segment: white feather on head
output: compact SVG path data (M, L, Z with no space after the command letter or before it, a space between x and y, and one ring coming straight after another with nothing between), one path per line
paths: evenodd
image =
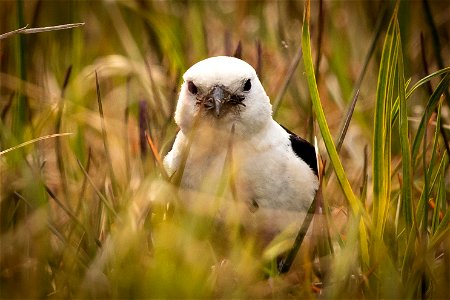
M263 88L253 67L244 61L233 57L221 56L208 58L195 64L186 71L183 77L184 81L181 89L175 114L175 120L185 134L191 129L199 108L196 104L196 96L189 92L187 83L190 81L194 83L200 94L207 92L217 85L223 86L230 91L243 94L246 98L243 102L244 106L240 107L240 114L230 114L221 118L209 118L209 125L218 130L229 132L233 123L235 122L236 136L245 136L259 131L270 122L271 118L272 110L269 98ZM251 81L251 89L247 92L242 92L242 87L249 78Z

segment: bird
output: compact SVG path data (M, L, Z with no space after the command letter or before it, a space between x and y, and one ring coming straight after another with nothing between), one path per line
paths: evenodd
M179 129L172 147L163 160L164 167L169 177L179 176L181 188L199 193L214 195L217 191L227 161L232 157L234 194L238 201L244 203L253 218L261 220L259 225L266 228L272 237L291 225L298 230L314 198L319 185L316 149L312 144L296 135L275 121L272 116L272 108L270 100L261 83L254 68L246 62L238 58L226 56L208 57L192 65L184 74L174 117Z

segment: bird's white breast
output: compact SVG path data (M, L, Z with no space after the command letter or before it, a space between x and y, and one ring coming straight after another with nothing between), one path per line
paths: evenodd
M268 208L299 211L306 211L311 203L318 185L317 178L309 166L292 151L288 133L273 120L263 130L247 139L233 136L232 145L232 162L235 173L236 183L239 198L250 203L255 202L262 208ZM201 136L196 136L192 142L181 183L182 187L213 193L218 187L222 176L227 170L226 158L230 148L228 146L230 133L217 131L210 128L200 128L197 133ZM170 173L176 170L181 154L177 150L187 146L187 138L181 131L177 137L176 144L166 158L164 162Z

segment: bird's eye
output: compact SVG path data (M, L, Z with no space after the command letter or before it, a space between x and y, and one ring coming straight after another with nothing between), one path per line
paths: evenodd
M249 78L245 83L243 89L243 90L247 92L248 91L251 89L251 81Z
M191 81L188 81L187 84L188 84L188 88L189 92L195 95L198 93L198 89L196 85Z

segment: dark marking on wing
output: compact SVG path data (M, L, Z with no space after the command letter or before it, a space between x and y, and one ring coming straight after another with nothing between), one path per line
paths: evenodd
M289 138L291 142L291 146L295 154L300 158L307 163L310 168L312 169L316 176L318 176L317 163L315 148L312 144L305 140L299 137L288 129L281 125L284 130L289 133Z

